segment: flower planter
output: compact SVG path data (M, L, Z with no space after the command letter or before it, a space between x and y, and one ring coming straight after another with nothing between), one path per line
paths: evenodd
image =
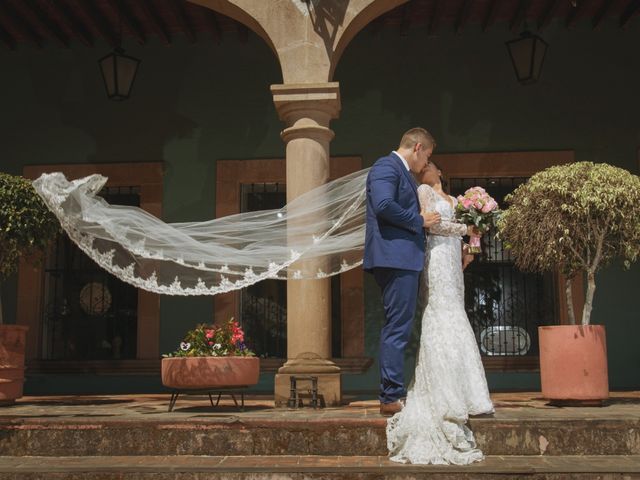
M547 326L539 327L540 360L540 371L543 396L549 400L562 403L574 401L585 402L601 402L609 397L605 328L601 325L564 325L560 326Z
M260 368L260 359L255 357L225 356L227 357L177 357L163 358L161 365L161 375L163 385L176 390L209 390L219 388L227 388L247 386L258 383Z
M20 325L0 325L0 405L6 405L14 403L16 399L22 397L23 393L26 335L28 327Z

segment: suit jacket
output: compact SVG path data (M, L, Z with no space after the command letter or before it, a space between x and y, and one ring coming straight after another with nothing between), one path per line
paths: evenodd
M416 271L420 271L424 268L425 236L423 225L423 219L420 214L416 183L411 173L406 168L398 155L392 153L377 160L369 172L366 183L367 203L365 243L363 269L368 272L377 267L383 267Z

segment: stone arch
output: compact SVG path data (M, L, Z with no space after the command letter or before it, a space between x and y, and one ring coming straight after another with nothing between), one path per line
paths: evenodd
M321 83L330 81L342 52L359 31L374 19L409 0L271 0L267 2L260 0L188 0L194 3L219 12L242 23L253 31L268 44L279 60L284 84L299 83Z

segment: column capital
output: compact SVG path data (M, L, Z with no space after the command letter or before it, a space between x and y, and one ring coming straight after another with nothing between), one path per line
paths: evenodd
M338 118L341 107L340 91L338 82L321 83L279 84L271 86L275 106L281 120L285 121L288 125L292 125L302 118L306 117L314 120L321 126L327 127L330 120Z

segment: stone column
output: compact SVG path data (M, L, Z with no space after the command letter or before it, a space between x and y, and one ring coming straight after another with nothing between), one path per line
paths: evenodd
M298 84L273 85L271 89L278 114L287 126L281 135L286 147L287 202L327 181L329 177L329 144L335 134L329 127L330 120L338 116L340 109L339 83ZM341 400L341 380L339 367L331 361L331 296L330 279L287 281L287 344L288 360L280 369L275 378L275 401L277 406L285 406L290 392L290 375L318 375L318 390L327 405L339 405Z

